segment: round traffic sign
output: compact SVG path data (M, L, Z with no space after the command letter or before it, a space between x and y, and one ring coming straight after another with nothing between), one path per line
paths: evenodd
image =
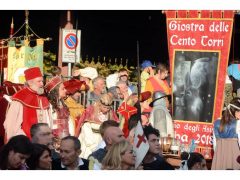
M78 44L78 40L77 39L76 34L72 33L70 33L66 35L65 40L65 44L68 49L75 49L76 48Z

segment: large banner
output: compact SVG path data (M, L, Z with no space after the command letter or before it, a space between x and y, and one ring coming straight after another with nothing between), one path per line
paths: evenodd
M41 38L37 40L37 46L33 47L28 46L28 43L26 43L22 46L18 48L14 46L9 46L8 51L8 65L7 76L7 80L16 83L24 83L25 81L24 74L24 70L25 70L30 67L36 67L34 66L40 67L40 68L43 73L43 46L44 42Z
M79 62L80 60L80 53L81 41L80 43L81 37L81 32L82 31L78 30L76 35L76 29L62 29L62 62L68 63L72 63Z
M229 52L231 39L233 19L234 14L233 11L166 11L169 55L170 61L170 68L172 84L172 104L175 133L175 137L181 141L181 149L189 152L194 145L195 151L202 153L207 160L212 158L212 145L213 121L222 116L221 115L224 99L224 92L226 73L228 62Z

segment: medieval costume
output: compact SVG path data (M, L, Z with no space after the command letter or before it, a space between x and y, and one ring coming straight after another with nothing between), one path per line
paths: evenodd
M14 94L12 98L13 101L12 101L8 110L4 124L5 131L8 139L14 136L21 134L25 135L31 138L30 133L30 129L32 125L40 122L44 123L48 123L51 128L51 118L49 115L49 102L47 98L43 95L39 95L36 91L33 90L28 87L27 87L23 89ZM27 81L37 78L42 76L40 69L37 67L36 67L25 70L25 77Z
M111 111L112 100L111 96L107 95L109 94L104 94L97 103L88 107L80 118L78 122L78 125L75 136L78 137L81 143L81 150L82 152L80 156L83 158L87 159L90 154L95 150L102 139L100 132L100 126L104 121L111 120L109 119L114 120L118 122L119 120L116 114L112 109ZM108 112L103 113L101 109L102 105L104 108L108 108Z
M70 134L73 134L74 136L77 125L77 118L79 118L83 113L85 109L83 105L82 105L78 102L79 98L81 95L81 91L85 91L89 89L89 86L85 84L87 83L85 81L81 81L76 79L72 79L64 82L64 86L67 91L68 97L66 100L64 100L65 103L69 109L70 113L70 119L73 126L73 133Z
M53 121L53 125L52 128L53 134L55 137L60 139L64 137L74 133L74 126L71 122L73 121L69 121L70 115L68 107L67 107L63 101L63 97L60 97L59 94L60 85L62 84L62 79L58 76L56 76L49 80L49 81L45 86L45 88L48 93L48 97L51 104L50 108ZM65 88L62 90L66 91Z
M149 102L147 101L150 97L151 98L152 95L150 91L146 91L141 93L139 98L141 109L141 114L142 126L148 125L149 123L150 114L152 110L152 107L149 106Z
M157 76L153 76L149 78L146 83L145 87L145 91L149 91L153 94L155 92L159 91L163 92L168 95L171 93L171 89L167 81L168 80L162 80L156 77ZM151 98L150 100L152 100Z
M152 126L160 131L160 137L174 137L174 131L172 118L167 107L166 101L167 95L164 93L159 91L154 93L154 102L153 100L150 104L150 106L153 106L152 112L151 112L149 121Z

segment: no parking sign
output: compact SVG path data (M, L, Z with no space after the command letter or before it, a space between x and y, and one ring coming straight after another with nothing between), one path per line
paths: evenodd
M62 29L62 62L71 63L75 63L75 58L76 58L76 62L79 62L80 58L80 48L81 44L80 42L81 36L81 32L79 29L77 32L77 37L76 34L76 30L72 29ZM76 51L76 57L75 55L75 49Z

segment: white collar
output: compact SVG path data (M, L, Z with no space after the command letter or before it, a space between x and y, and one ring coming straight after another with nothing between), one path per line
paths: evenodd
M77 167L84 165L84 163L81 158L78 158L78 166ZM66 168L66 166L62 164L62 163L61 161L61 166L62 168Z

